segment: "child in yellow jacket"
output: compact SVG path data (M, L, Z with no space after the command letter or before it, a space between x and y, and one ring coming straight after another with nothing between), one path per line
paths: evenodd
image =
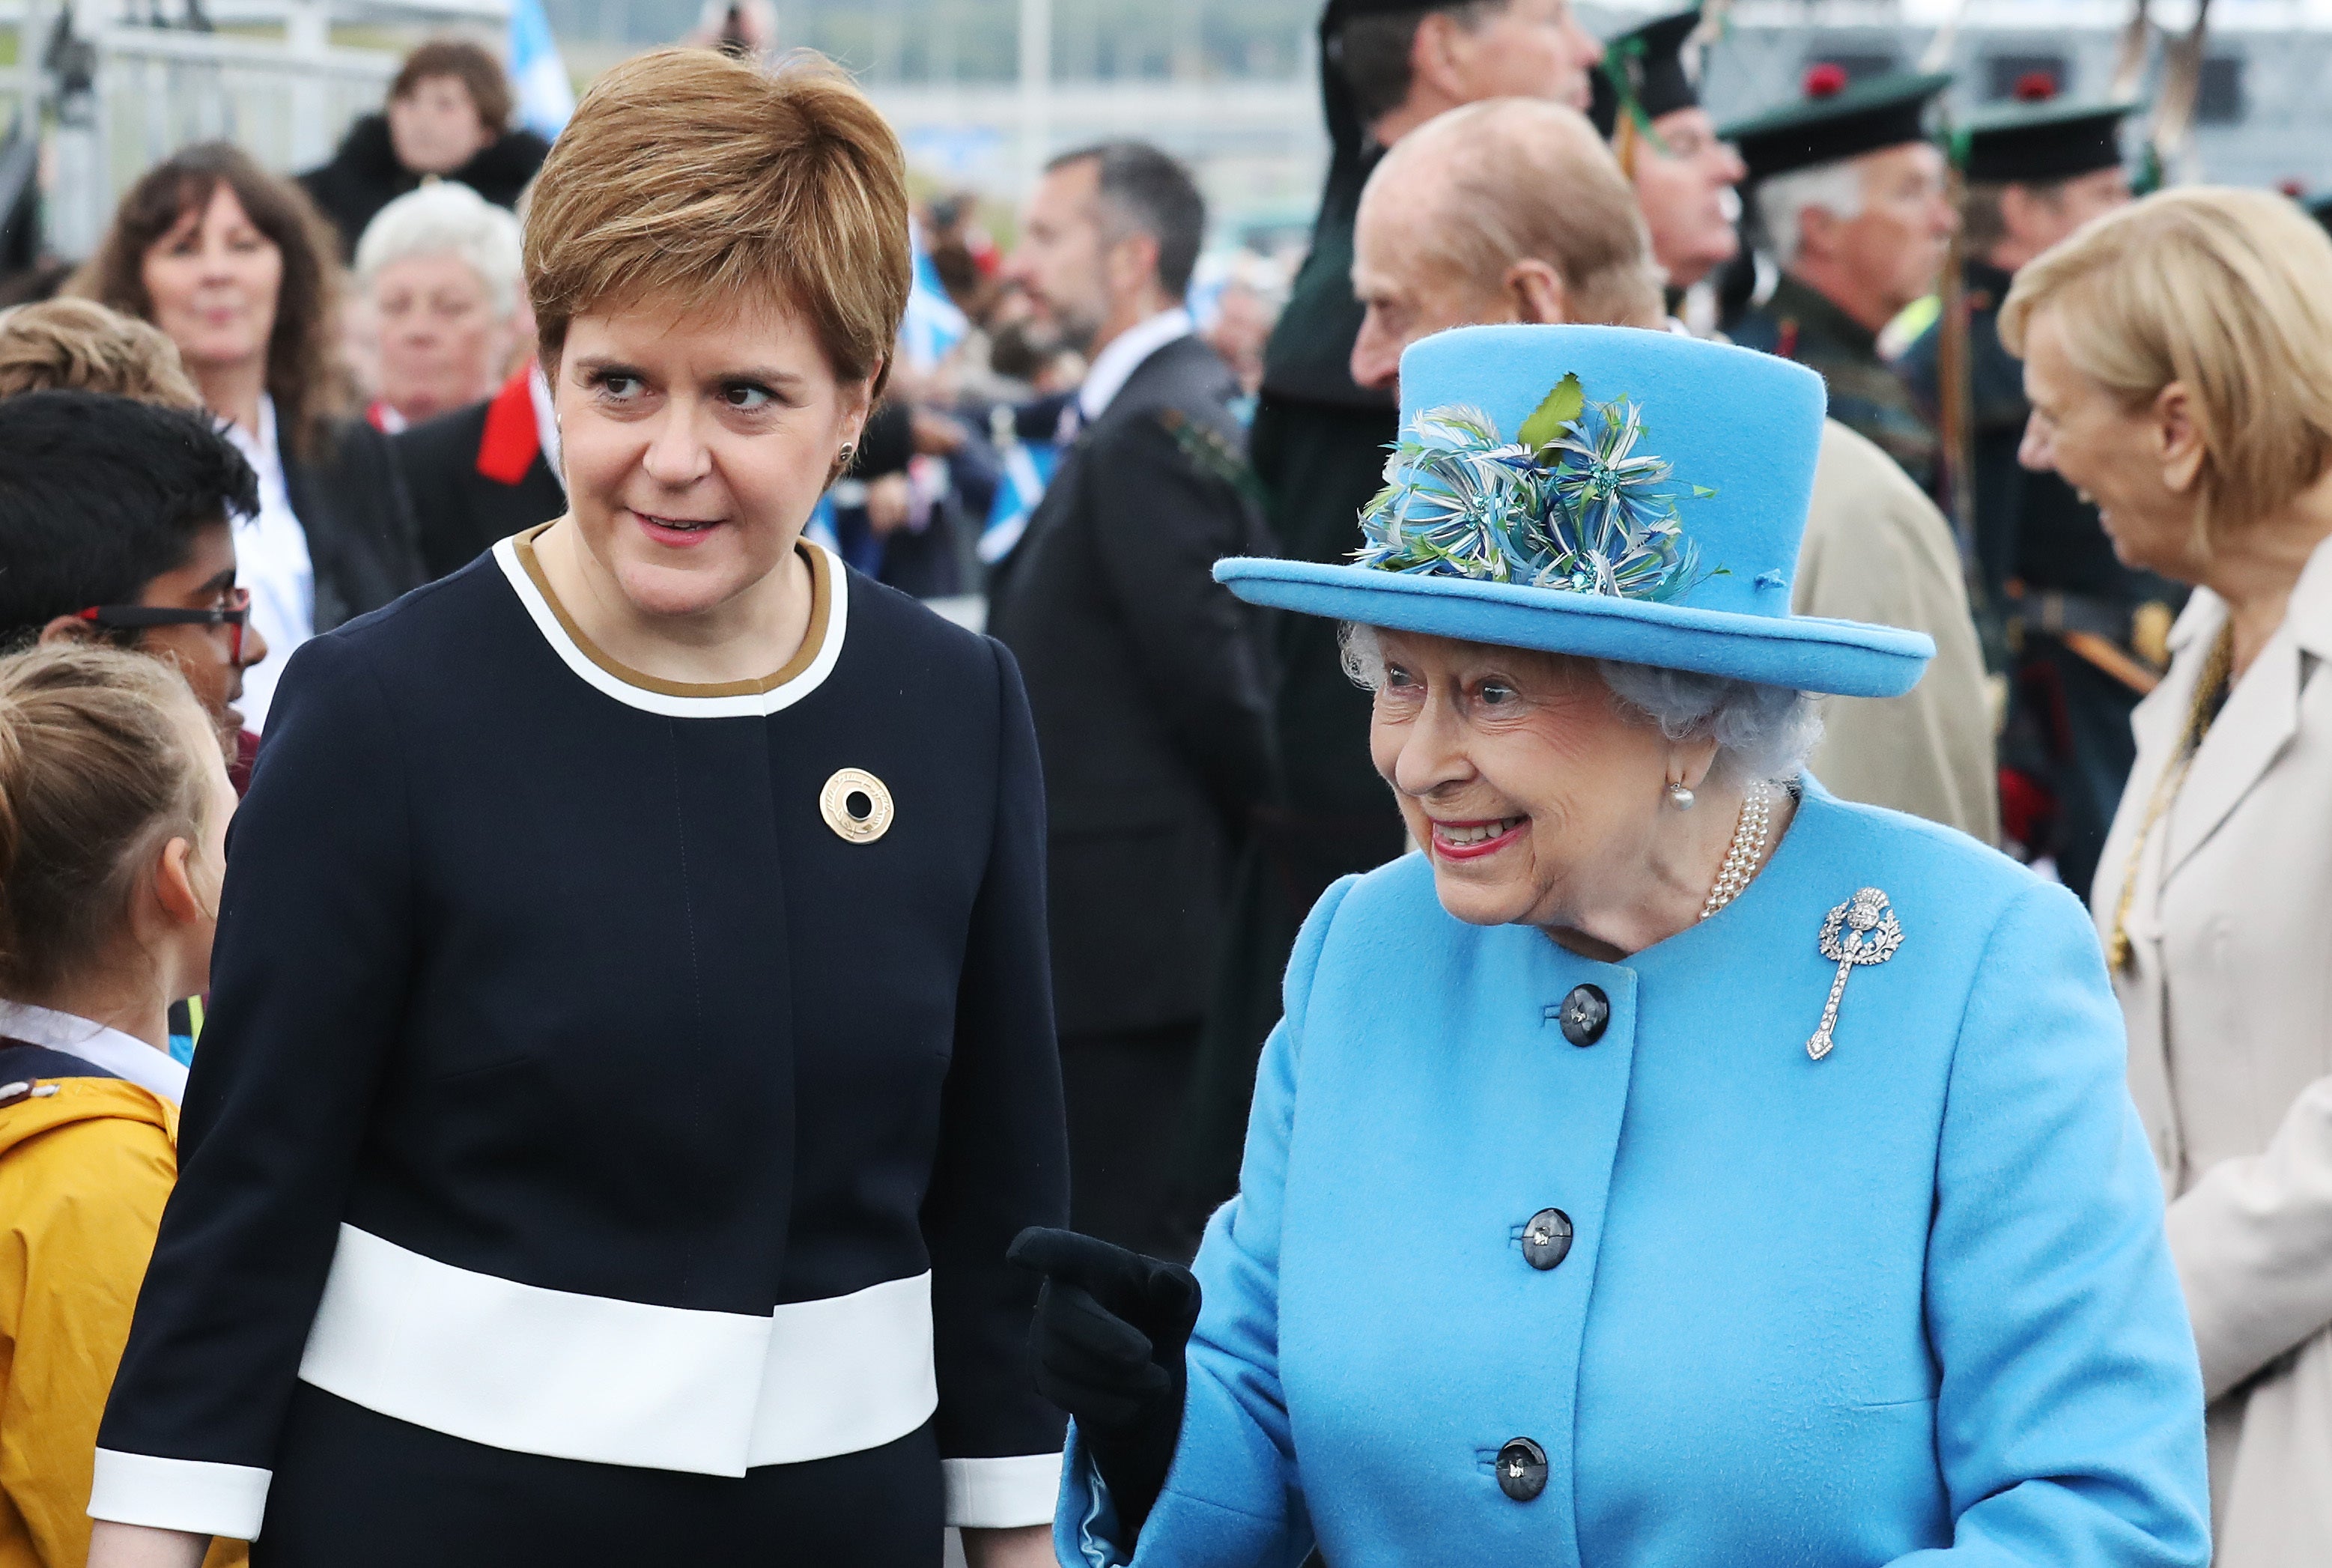
M0 660L0 1568L83 1568L92 1525L87 1515L96 1433L176 1169L176 1137L186 1070L168 1055L167 1007L205 987L234 795L217 732L171 664L107 648L48 645ZM245 1547L222 1541L205 1561L211 1568L244 1562Z

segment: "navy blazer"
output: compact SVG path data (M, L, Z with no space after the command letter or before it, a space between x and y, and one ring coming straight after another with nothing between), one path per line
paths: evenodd
M1024 1350L1034 1286L1003 1257L1021 1226L1065 1222L1066 1154L1046 971L1040 785L1021 685L1007 654L805 545L817 588L808 639L787 670L730 688L680 688L623 670L566 620L515 539L464 569L298 651L234 831L217 942L213 1007L185 1105L180 1170L101 1433L97 1515L244 1538L261 1528L295 1383L467 1444L601 1467L605 1488L656 1470L715 1477L871 1450L931 1424L943 1473L899 1483L946 1487L953 1523L1002 1526L1048 1515L1061 1419L1031 1392ZM854 841L820 804L842 769L872 773L893 803L886 833Z

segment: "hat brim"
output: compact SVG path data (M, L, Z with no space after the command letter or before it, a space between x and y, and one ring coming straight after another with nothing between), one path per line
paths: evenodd
M1899 628L1809 617L1763 617L1433 575L1258 558L1228 558L1215 563L1214 577L1245 602L1359 624L1476 642L1649 664L1826 694L1896 697L1913 689L1935 649L1926 635Z

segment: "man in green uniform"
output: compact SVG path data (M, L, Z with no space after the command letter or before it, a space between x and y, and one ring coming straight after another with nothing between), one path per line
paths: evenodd
M1759 231L1782 275L1769 300L1751 309L1728 329L1735 342L1796 360L1821 373L1828 383L1830 414L1886 450L1931 495L1940 492L1939 449L1934 428L1878 352L1878 334L1899 311L1934 290L1956 220L1946 196L1946 162L1921 128L1926 108L1952 80L1947 74L1890 75L1850 84L1841 68L1823 62L1808 71L1803 98L1721 130L1748 165Z
M1320 23L1323 97L1333 151L1311 247L1269 345L1249 449L1279 549L1292 559L1341 562L1359 545L1358 512L1381 486L1385 451L1396 438L1397 400L1389 392L1357 386L1347 367L1363 314L1352 292L1352 228L1362 186L1385 148L1444 110L1483 99L1515 96L1551 99L1584 110L1600 45L1579 26L1569 0L1328 0ZM1261 816L1238 871L1186 1132L1180 1214L1193 1247L1205 1215L1234 1190L1256 1059L1280 1011L1280 980L1304 913L1337 876L1371 868L1401 853L1405 835L1399 811L1367 753L1370 696L1343 674L1333 623L1288 615L1275 626L1280 677L1275 709L1286 792Z
M1701 100L1684 57L1702 23L1698 7L1653 20L1607 41L1605 58L1594 77L1591 118L1634 188L1645 219L1655 259L1664 273L1672 311L1684 292L1734 260L1739 249L1737 187L1747 171L1735 148L1722 139Z
M2018 456L2029 414L2021 365L1999 342L1997 315L2017 271L2086 224L2131 200L2117 136L2129 105L2057 102L2053 81L2039 74L2018 83L2016 102L1974 119L1953 139L1964 181L1970 492L1974 573L1983 599L2001 623L2010 679L2010 710L2001 745L2003 833L2010 847L2030 858L2051 857L2061 878L2084 898L2134 757L2129 712L2159 678L2173 607L2184 598L2174 585L2120 564L2093 508L2052 472L2022 467ZM1942 425L1942 323L1913 343L1897 367L1923 408Z

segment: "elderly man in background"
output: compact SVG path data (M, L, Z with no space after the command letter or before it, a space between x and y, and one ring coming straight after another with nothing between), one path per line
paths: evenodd
M376 426L391 434L487 397L507 375L517 339L521 263L518 220L464 186L441 181L400 196L381 209L357 245L355 271L376 378L376 395L367 413Z
M1209 575L1216 559L1269 550L1233 404L1240 387L1182 306L1205 227L1204 203L1186 169L1152 146L1119 141L1055 158L1030 201L1008 273L1091 367L1063 419L1066 449L1039 505L992 584L989 627L1019 660L1042 758L1049 817L1048 875L1052 971L1070 1136L1073 1218L1077 1229L1141 1251L1190 1253L1165 1227L1168 1158L1187 1088L1236 847L1273 779L1266 656L1257 617Z
M1279 554L1315 561L1341 561L1359 542L1357 513L1379 487L1384 450L1395 437L1396 403L1382 391L1354 383L1348 366L1362 313L1350 289L1353 225L1362 186L1385 149L1447 109L1505 95L1544 99L1584 110L1599 47L1566 0L1327 0L1319 24L1322 92L1333 155L1308 253L1268 344L1252 436L1252 454ZM1301 617L1276 617L1270 628L1278 669L1272 714L1285 772L1279 795L1257 811L1254 839L1238 869L1216 998L1209 1006L1200 1077L1232 1085L1242 1110L1238 1120L1201 1119L1186 1135L1176 1219L1192 1247L1207 1214L1235 1185L1246 1095L1264 1037L1279 1016L1281 980L1303 914L1337 876L1370 869L1400 852L1404 829L1363 745L1369 699L1344 676L1333 625Z
M483 47L464 40L435 39L422 44L407 57L391 83L384 112L357 119L330 161L298 177L299 182L336 227L346 257L378 212L397 196L437 178L466 185L500 207L512 208L547 155L550 144L532 130L509 124L516 104L502 64Z
M1959 828L1989 844L1999 836L1992 705L1962 568L1949 524L1932 501L1873 443L1834 417L1825 421L1809 517L1791 594L1796 614L1909 627L1929 633L1938 655L1914 692L1894 699L1832 697L1824 703L1825 732L1811 763L1827 786L1843 798L1900 809ZM1611 137L1623 169L1633 160L1632 184L1657 258L1671 282L1696 281L1709 267L1730 259L1737 242L1724 215L1744 164L1715 134L1683 58L1699 18L1693 10L1659 19L1610 41L1597 97L1598 129ZM1495 192L1499 202L1529 201L1516 189Z
M1760 229L1782 275L1771 297L1729 327L1735 341L1802 362L1825 377L1830 415L1878 444L1930 495L1939 492L1937 435L1878 349L1878 335L1899 312L1935 289L1956 218L1947 199L1945 158L1922 129L1926 110L1952 80L1948 74L1890 75L1850 84L1840 67L1823 62L1807 72L1804 98L1725 129L1721 135L1738 145L1753 182Z
M374 422L400 431L392 442L413 499L418 549L432 578L457 570L501 539L559 516L567 503L558 468L558 439L548 384L530 357L511 367L530 332L523 299L518 219L459 185L444 182L403 196L382 210L358 249L358 274L376 324L380 395L373 408Z
M1654 20L1607 42L1603 68L1595 74L1591 117L1633 186L1649 227L1653 256L1664 273L1672 309L1683 293L1738 254L1739 185L1747 170L1736 148L1719 136L1684 61L1702 18L1696 8Z

